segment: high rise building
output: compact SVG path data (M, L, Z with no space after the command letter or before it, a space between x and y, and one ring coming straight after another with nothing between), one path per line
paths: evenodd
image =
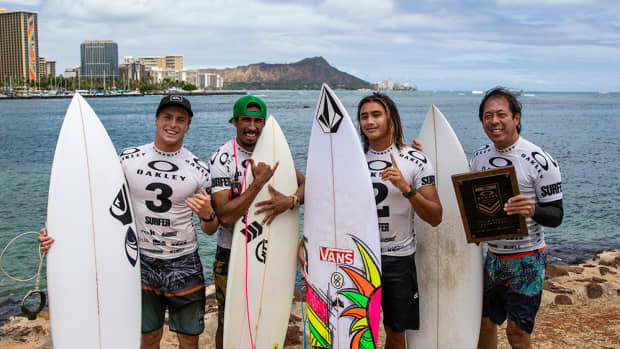
M110 40L97 40L95 41L85 41L80 45L81 55L81 78L84 79L110 77L118 77L118 44Z
M41 56L39 56L39 75L41 78L45 77L49 75L55 76L56 74L56 62L54 61L49 60L45 57Z
M0 78L3 82L10 80L15 82L20 81L37 81L39 76L39 70L38 23L38 13L27 11L8 11L4 8L0 8Z
M204 73L199 75L199 85L197 86L204 88L210 88L208 87L221 89L223 86L223 79L221 75L217 74L208 73Z
M174 55L176 56L149 56L139 57L135 58L139 63L144 65L148 69L156 68L160 69L177 71L181 71L183 68L183 56ZM125 57L126 63L130 63L126 60L128 59L134 60L134 57Z
M179 71L183 69L183 56L179 56L178 55L174 56L165 56L165 68L168 69L173 69L171 70Z

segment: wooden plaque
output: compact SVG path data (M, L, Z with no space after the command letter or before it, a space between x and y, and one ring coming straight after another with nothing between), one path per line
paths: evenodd
M488 170L453 175L452 179L468 243L472 243L486 241L527 236L528 232L524 217L520 215L508 215L503 209L508 199L520 193L517 182L514 166L507 166Z

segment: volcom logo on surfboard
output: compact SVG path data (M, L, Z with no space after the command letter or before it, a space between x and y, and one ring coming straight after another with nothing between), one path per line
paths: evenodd
M323 92L322 97L317 114L317 120L319 125L322 129L324 133L336 133L341 122L343 118L342 112L341 112L332 96L329 93L327 89L323 88Z
M113 202L109 209L110 214L117 219L124 225L130 224L132 221L132 216L130 211L128 198L126 190L124 183L121 189L120 189Z

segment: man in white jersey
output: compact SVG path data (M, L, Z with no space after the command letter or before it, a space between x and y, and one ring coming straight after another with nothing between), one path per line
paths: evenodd
M521 137L521 105L513 94L502 88L496 88L487 92L479 107L479 118L486 134L492 142L476 151L471 161L471 170L476 171L511 165L515 167L520 194L509 199L504 208L508 214L519 214L526 218L529 236L519 238L488 241L488 253L485 261L483 314L478 348L497 348L497 326L508 320L506 332L509 343L514 348L531 348L530 335L533 330L535 317L540 304L546 266L546 249L543 226L558 227L563 218L561 176L557 162L539 147Z
M201 228L208 234L214 233L218 223L207 192L211 185L207 164L201 161L183 146L184 135L189 129L193 114L190 102L182 96L170 95L162 98L156 113L156 131L154 141L148 144L123 150L120 155L121 161L127 180L135 216L141 263L142 293L142 329L141 348L158 348L162 337L165 312L168 308L170 331L177 332L180 348L198 348L198 335L204 331L205 288L201 261L197 252L198 246L196 230L193 219L193 211L201 218ZM42 250L48 249L53 240L42 229L41 245Z
M442 220L442 208L435 186L435 173L432 165L426 155L405 145L403 141L403 133L399 114L396 105L387 95L375 93L364 98L359 102L357 115L376 200L379 229L381 237L382 283L382 306L386 336L385 349L406 348L405 330L410 329L415 330L419 329L419 299L417 277L415 262L416 240L413 221L415 212L425 221L436 227Z
M233 117L229 120L236 128L236 137L217 149L212 156L209 164L212 178L213 205L221 224L218 229L218 244L214 264L214 275L216 287L216 296L218 303L218 327L216 333L216 349L222 348L226 285L232 238L232 229L236 221L245 213L264 185L271 177L278 167L277 162L273 168L264 163L255 164L251 158L252 152L264 126L268 108L260 98L251 95L242 97L235 102L233 109ZM303 201L305 177L297 170L298 189L293 196L285 196L269 186L272 198L256 204L262 208L257 213L266 212L265 218L261 224L270 224L277 215L285 211L299 206ZM242 194L242 190L247 166L253 173L254 180Z

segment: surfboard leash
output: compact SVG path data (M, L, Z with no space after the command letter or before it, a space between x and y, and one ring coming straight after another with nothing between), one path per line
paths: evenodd
M22 313L30 320L35 320L40 312L46 305L46 294L40 290L40 278L42 266L45 256L39 249L39 258L40 260L36 274L29 278L25 279L21 279L11 276L4 268L2 264L2 258L7 250L15 241L24 236L31 234L39 236L39 232L25 232L13 238L4 248L0 254L0 270L8 278L17 282L27 282L36 278L35 287L26 294L22 300L21 307ZM27 298L39 295L40 303L36 310L29 309L26 305Z
M307 348L306 337L306 324L307 320L306 315L304 311L304 301L301 283L297 282L300 278L301 270L302 266L300 265L297 270L297 274L296 282L298 290L300 297L300 304L302 319L303 328L302 331L302 348L305 349Z

